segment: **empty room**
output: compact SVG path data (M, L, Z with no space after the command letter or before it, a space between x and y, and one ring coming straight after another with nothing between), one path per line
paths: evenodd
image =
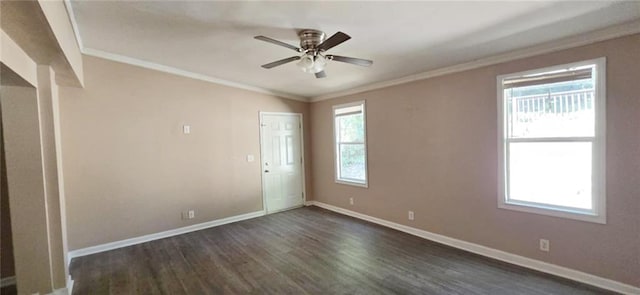
M131 294L640 294L640 1L157 1L1 0L0 5L0 294Z

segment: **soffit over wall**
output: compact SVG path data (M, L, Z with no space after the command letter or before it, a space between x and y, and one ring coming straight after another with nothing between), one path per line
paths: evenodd
M83 80L80 54L76 40L59 40L53 30L61 31L65 30L72 31L70 22L65 28L63 21L69 18L64 9L64 3L56 1L49 1L42 3L35 1L1 1L0 6L0 24L3 31L36 63L40 65L51 65L56 72L56 80L58 84L68 86L81 86ZM65 48L76 48L75 53L64 52L60 42L65 42ZM50 21L58 20L56 27L52 28ZM67 58L75 59L74 65ZM76 53L74 57L66 54ZM49 14L49 19L46 14L45 9Z

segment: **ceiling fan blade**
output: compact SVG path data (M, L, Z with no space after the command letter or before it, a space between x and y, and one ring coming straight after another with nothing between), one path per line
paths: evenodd
M268 69L284 64L297 60L298 60L302 57L298 56L295 56L291 57L280 60L266 64L262 65L262 67Z
M284 47L289 48L298 52L302 52L302 49L301 49L297 47L280 41L264 36L255 36L254 38L258 40L260 40Z
M315 77L318 78L325 78L327 76L325 71L320 71L322 72L315 73Z
M325 57L331 60L343 62L361 66L363 66L367 67L372 65L373 61L369 60L356 58L348 57L333 55L328 55Z
M317 46L318 49L325 51L342 43L350 39L351 37L346 34L342 32L337 32L322 43Z

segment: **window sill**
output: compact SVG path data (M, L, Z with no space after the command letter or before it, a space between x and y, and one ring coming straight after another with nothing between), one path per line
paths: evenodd
M335 180L336 183L341 184L355 186L357 187L368 188L368 183L353 182L349 181L341 180Z
M576 211L549 206L540 205L510 201L508 202L499 202L498 208L517 211L563 218L583 221L601 224L606 224L606 217L604 213L596 214L586 212Z

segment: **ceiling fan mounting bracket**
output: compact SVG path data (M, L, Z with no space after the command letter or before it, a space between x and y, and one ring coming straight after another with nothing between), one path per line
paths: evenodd
M298 35L300 39L300 47L306 51L313 50L320 44L324 41L326 36L324 32L318 30L308 29L299 31Z

